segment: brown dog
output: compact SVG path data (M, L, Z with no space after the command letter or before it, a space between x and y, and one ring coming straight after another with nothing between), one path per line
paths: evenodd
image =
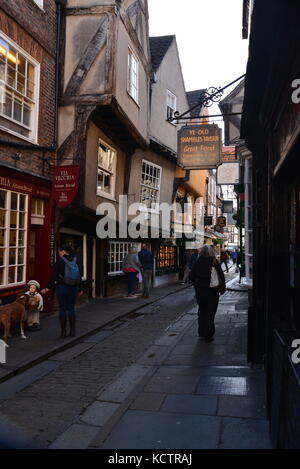
M4 331L3 338L6 343L7 339L10 335L10 327L12 321L20 321L21 338L26 339L24 332L25 312L26 306L28 302L28 295L22 295L13 302L6 305L0 306L0 323L2 323L4 327Z

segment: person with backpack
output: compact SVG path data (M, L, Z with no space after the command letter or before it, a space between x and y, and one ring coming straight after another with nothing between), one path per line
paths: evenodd
M59 307L59 317L61 329L61 338L65 338L67 335L66 326L68 317L70 325L70 337L75 337L76 316L75 313L75 304L77 295L82 295L81 281L82 273L81 269L77 261L77 257L73 254L71 249L66 246L60 246L58 250L58 257L56 262L53 267L52 275L47 287L40 292L45 293L55 287L55 291L58 299Z

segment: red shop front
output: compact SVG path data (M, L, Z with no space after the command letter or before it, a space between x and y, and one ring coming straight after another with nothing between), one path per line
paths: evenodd
M24 291L29 280L34 279L40 283L41 288L45 287L51 274L51 266L53 255L53 205L51 197L51 181L36 177L0 166L0 300L2 304L12 301L17 293ZM51 301L45 298L44 312L49 312L51 308Z

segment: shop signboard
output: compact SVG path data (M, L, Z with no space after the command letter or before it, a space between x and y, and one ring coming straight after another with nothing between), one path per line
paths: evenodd
M224 163L228 163L237 162L238 160L236 148L235 146L226 146L228 147L223 147L222 150L221 162Z
M218 167L221 163L221 154L222 142L221 129L215 124L206 124L202 125L187 125L181 128L178 133L178 163L185 169L190 169L194 170L201 169L213 169Z
M78 188L78 184L79 166L58 166L54 168L53 175L53 197L57 205L62 208L65 208L70 205L73 201L77 193Z
M213 225L213 217L211 216L205 216L204 219L204 226L209 226Z

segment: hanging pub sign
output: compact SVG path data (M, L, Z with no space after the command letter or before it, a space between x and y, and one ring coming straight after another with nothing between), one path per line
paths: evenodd
M221 150L222 146L221 129L215 124L206 124L204 125L188 125L181 128L178 133L178 163L185 169L210 169L217 168L221 162Z
M72 203L77 193L78 188L78 184L79 166L58 166L54 168L53 175L53 197L57 205L62 208L65 208Z
M204 226L209 226L213 225L213 217L211 216L204 216Z
M238 160L237 154L237 150L235 146L225 146L227 147L223 147L222 150L221 162L224 163L237 162Z

